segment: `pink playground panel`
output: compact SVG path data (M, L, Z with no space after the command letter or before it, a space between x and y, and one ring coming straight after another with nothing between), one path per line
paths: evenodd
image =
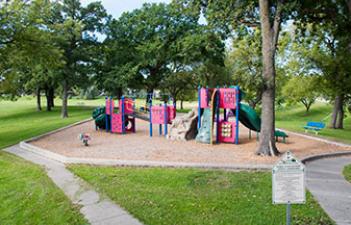
M114 133L122 133L122 118L121 114L112 114L111 131Z
M164 106L152 106L151 109L152 117L152 121L150 121L154 124L165 124L165 111Z
M167 106L168 112L168 121L170 124L171 120L173 120L176 116L176 108L173 106Z
M124 110L125 114L133 114L134 112L134 103L133 99L127 98L125 98L124 103L125 101L124 107L125 105ZM119 101L119 109L122 109L122 101Z
M220 108L235 109L236 103L236 98L237 90L232 88L221 88L219 89L220 97L219 106Z
M219 136L218 134L219 140L220 142L233 143L235 142L236 132L236 126L235 122L230 122L222 120L219 123Z
M112 107L112 111L114 108L114 101L111 99L106 99L106 106L105 111L107 115L111 115L111 109ZM113 114L113 110L112 112Z
M209 101L208 90L207 92L206 88L201 88L200 91L200 96L201 100L200 104L201 108L208 108L209 106Z
M152 119L151 123L154 124L165 124L165 107L163 106L152 106L151 111L152 115ZM167 106L168 118L167 124L168 123L169 123L175 118L176 114L176 108L173 106Z

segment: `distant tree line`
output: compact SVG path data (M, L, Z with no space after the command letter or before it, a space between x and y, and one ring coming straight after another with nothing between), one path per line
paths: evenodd
M79 0L48 1L44 0L24 1L16 0L1 3L0 22L3 30L0 34L1 41L0 50L2 61L0 65L0 94L2 98L13 98L26 94L35 94L37 98L37 109L41 110L41 95L45 93L48 112L53 107L55 94L60 96L62 100L62 117L69 117L67 108L69 95L78 89L86 93L97 92L119 97L128 89L138 90L143 89L150 93L157 89L170 94L175 101L185 99L194 92L198 84L211 85L230 83L224 75L225 45L220 36L207 26L198 23L198 16L182 13L173 6L165 4L145 4L142 8L127 12L117 19L112 18L98 1L83 7Z

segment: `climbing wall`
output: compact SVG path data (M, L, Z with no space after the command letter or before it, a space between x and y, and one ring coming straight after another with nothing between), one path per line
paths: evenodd
M209 108L205 108L203 114L201 118L202 122L201 121L201 126L196 137L196 141L198 142L210 144L211 140L211 130L212 118L211 109Z

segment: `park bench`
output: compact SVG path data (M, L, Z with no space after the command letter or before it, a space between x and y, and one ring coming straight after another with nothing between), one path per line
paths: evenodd
M279 139L277 138L281 137L283 139L283 143L286 143L286 138L289 137L284 131L279 130L275 130L275 135L274 133L276 141L277 142L279 142ZM257 136L256 137L258 142L259 138L259 132L257 132ZM249 130L249 139L251 139L251 130Z
M275 137L277 142L278 142L278 138L281 137L282 137L283 141L283 143L286 143L286 138L289 136L284 132L279 130L275 130Z
M309 121L311 122L307 122L306 126L304 126L305 131L306 133L310 130L315 132L318 136L318 132L324 128L325 128L325 124L321 122L313 122Z

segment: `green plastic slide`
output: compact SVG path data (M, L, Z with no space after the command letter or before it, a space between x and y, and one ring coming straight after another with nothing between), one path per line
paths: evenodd
M240 102L239 113L239 121L245 126L250 129L255 131L260 132L261 119L260 118L254 109L252 108L248 105L241 103ZM233 112L235 116L235 109Z
M251 130L258 132L260 132L261 119L260 118L254 109L250 107L250 106L246 104L240 103L239 117L239 121L245 126ZM278 137L288 137L288 136L285 132L278 130L275 131L275 136ZM235 115L235 110L233 110L233 114Z

